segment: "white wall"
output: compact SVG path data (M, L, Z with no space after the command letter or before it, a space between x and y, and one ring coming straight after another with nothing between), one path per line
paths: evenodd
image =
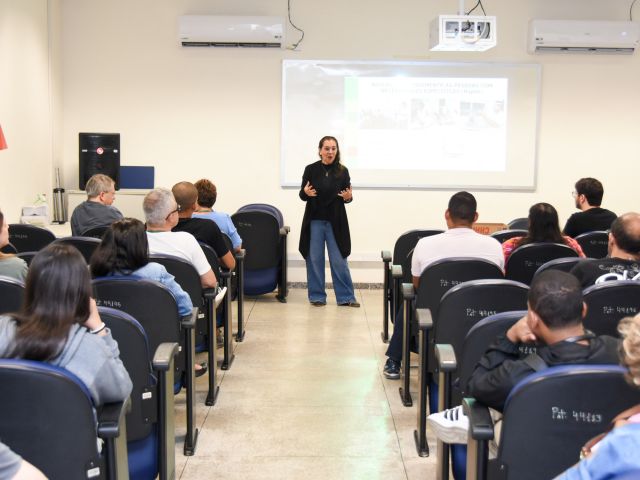
M156 165L156 185L169 186L178 181L210 177L219 187L218 209L232 212L245 203L266 202L279 206L291 228L289 250L292 258L298 258L297 244L304 205L294 191L279 187L281 59L400 59L541 63L542 77L537 190L529 193L477 192L481 221L505 221L525 215L530 204L546 200L558 208L562 221L573 211L571 193L576 178L591 175L603 181L606 189L604 206L618 212L639 208L634 198L640 142L636 112L640 111L640 56L527 55L526 51L526 26L529 18L627 19L629 0L484 0L487 13L498 16L498 47L482 54L432 53L427 50L427 25L436 14L456 12L455 0L389 2L378 0L291 1L293 20L307 32L300 52L264 50L187 49L177 46L177 18L183 14L227 14L286 15L286 0L134 0L62 0L60 18L60 49L54 44L54 58L60 58L61 100L54 89L53 103L60 99L60 118L54 121L66 188L77 188L78 162L78 131L120 132L123 165ZM378 258L380 249L391 248L399 233L416 227L444 227L443 212L452 191L367 190L354 192L355 200L348 208L352 231L354 277L355 281L380 281L378 268L358 260ZM44 166L32 163L35 155L24 155L30 172ZM317 158L315 145L309 145L309 163ZM294 269L291 279L304 280L302 269ZM30 60L47 63L45 58L29 51ZM36 192L44 180L27 188ZM0 161L13 151L0 151ZM24 3L0 0L2 5ZM42 5L44 1L29 0L29 4ZM297 33L289 27L291 41ZM31 16L41 18L36 10Z
M0 0L0 121L9 149L0 151L0 207L10 223L17 222L21 213L20 206L33 203L37 193L51 193L52 151L51 76L49 56L48 5L47 0Z

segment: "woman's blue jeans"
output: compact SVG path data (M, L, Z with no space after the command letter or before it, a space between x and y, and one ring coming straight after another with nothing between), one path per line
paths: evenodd
M327 247L333 286L338 304L351 302L355 301L354 289L347 261L342 255L336 242L330 222L321 220L312 220L310 227L310 244L309 253L306 260L308 291L309 302L326 302L325 279L325 242Z

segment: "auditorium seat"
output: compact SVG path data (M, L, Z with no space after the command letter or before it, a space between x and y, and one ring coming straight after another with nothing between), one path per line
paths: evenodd
M507 224L508 228L514 230L523 230L527 231L529 227L529 221L527 217L520 217L511 221Z
M550 260L541 265L535 272L534 277L547 270L557 270L569 273L575 265L588 259L578 257L563 257Z
M412 406L412 400L409 390L410 350L416 351L415 340L418 334L417 322L415 318L415 308L427 308L431 310L433 318L437 318L439 303L444 294L454 287L469 280L486 279L499 279L503 278L502 270L495 264L483 259L464 257L452 257L434 262L423 271L420 277L417 292L414 288L412 283L403 283L404 313L398 321L402 321L404 330L409 335L404 335L402 359L402 386L400 390L400 396L405 406Z
M420 388L419 397L417 435L418 447L426 448L426 428L427 402L431 413L441 410L447 403L451 405L451 401L438 405L438 385L435 378L440 369L435 353L435 344L447 345L457 357L461 357L464 338L472 327L484 318L502 312L527 309L528 288L525 284L503 279L484 279L467 281L453 287L442 296L436 314L429 317L426 313L422 315L423 321L420 325L420 361L419 382Z
M174 276L176 281L189 296L193 305L198 311L198 315L196 323L196 347L199 341L204 343L203 348L208 352L209 370L208 374L209 380L209 391L206 404L213 405L216 401L218 389L217 384L217 358L216 335L216 307L215 303L216 289L212 288L203 289L200 277L192 264L181 258L166 255L152 254L149 259L164 266L170 274ZM231 332L231 325L230 310L223 311L223 320L226 328ZM228 281L228 275L223 276L218 267L214 269L221 278L219 287L227 287ZM232 351L224 360L222 368L226 370L234 359Z
M216 275L218 282L227 286L230 298L230 302L235 300L237 304L237 332L235 336L237 342L243 342L245 333L244 298L244 260L246 251L242 249L238 252L234 252L234 256L236 261L236 266L234 271L229 271L221 267L217 256L214 250L208 245L201 242L199 243L212 269ZM229 318L231 319L231 310L229 305ZM231 320L229 320L228 329L230 325Z
M508 279L518 281L526 284L530 284L533 277L538 268L547 262L553 259L565 257L578 257L577 252L566 245L553 243L540 242L523 245L515 249L507 259L505 267L505 277Z
M93 227L83 232L82 231L82 236L85 237L89 237L96 238L100 240L101 240L104 233L105 231L109 229L109 226L96 226L98 227Z
M488 460L487 442L494 436L493 424L488 409L475 400L466 398L462 405L469 418L470 430L467 451L467 480L499 478L509 480L536 480L553 478L578 462L581 447L590 439L604 431L616 415L640 402L640 392L625 380L626 369L618 366L607 365L556 366L530 375L516 385L507 398L503 414L498 452L496 460Z
M502 230L495 232L490 235L491 237L497 239L500 243L504 243L505 241L515 237L522 237L527 235L528 231L520 229L509 229L505 230Z
M287 238L290 228L284 225L281 212L274 206L263 204L250 204L242 207L230 217L243 241L243 246L246 251L244 266L244 294L252 296L262 295L272 292L277 288L276 298L281 302L286 303L287 291Z
M15 254L19 253L15 246L13 245L9 242L9 243L0 249L0 252L7 254Z
M157 282L128 276L114 276L94 279L92 283L95 298L98 305L114 308L128 313L142 325L149 341L149 352L154 352L160 344L167 342L180 344L181 349L175 361L175 382L176 392L183 385L186 389L186 424L187 430L184 445L184 455L194 455L196 447L198 431L195 427L195 375L194 371L195 355L195 328L197 309L189 316L181 318L178 313L178 307L175 299L167 287Z
M10 277L0 276L0 315L13 312L17 312L21 307L24 299L25 291L25 285L20 281Z
M119 434L125 431L125 415L130 401L106 404L97 409L97 419L90 393L80 379L67 370L44 363L26 360L2 359L0 363L0 384L12 387L0 396L0 409L3 413L0 423L0 437L7 446L42 471L48 478L70 480L103 479L114 480L128 478L128 469L126 437ZM100 451L96 435L105 442Z
M431 229L426 230L411 230L406 232L399 236L394 245L393 257L389 251L385 250L381 251L381 256L383 263L383 324L381 336L384 343L388 342L389 337L388 332L389 319L394 324L397 310L402 301L400 284L405 283L412 283L411 266L411 262L414 249L418 241L422 238L438 234L443 233L443 230Z
M466 334L460 350L457 354L453 347L447 344L435 344L435 354L438 367L438 404L441 411L461 404L463 397L468 395L467 390L469 380L479 360L499 335L503 335L508 329L528 312L525 310L501 312L491 315L479 321ZM447 478L449 467L449 445L438 438L437 445L437 470L443 478ZM428 321L428 317L423 319L425 311L421 310L417 312L419 324L423 324ZM530 353L528 350L522 353Z
M151 353L145 330L133 317L122 311L106 307L99 307L100 317L110 330L113 337L118 343L120 358L128 372L133 384L131 396L131 408L126 417L127 442L129 461L129 477L134 480L154 480L158 475L160 480L171 480L175 478L174 392L173 392L175 360L179 347L179 343L162 343Z
M38 252L34 251L29 251L31 252L23 252L17 253L17 256L22 259L29 265L35 256Z
M17 252L38 251L45 247L56 239L55 235L48 229L28 224L9 224L9 241L15 248Z
M617 325L622 318L634 315L640 311L640 282L631 280L618 280L606 282L588 287L583 292L584 301L587 306L587 313L583 322L585 327L598 335L618 336Z
M580 245L586 257L596 259L605 258L608 254L609 233L605 231L593 231L584 233L575 237L575 239Z
M78 249L84 258L87 264L89 264L91 257L101 242L101 240L92 237L76 236L70 236L57 239L53 243L61 244L70 245Z

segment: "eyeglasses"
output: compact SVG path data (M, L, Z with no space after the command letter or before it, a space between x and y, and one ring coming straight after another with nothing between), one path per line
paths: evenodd
M175 213L179 213L180 211L180 206L177 206L175 210L172 211L167 215L166 220L168 220L171 215Z
M571 193L572 197L575 199L579 196L578 192L574 190Z

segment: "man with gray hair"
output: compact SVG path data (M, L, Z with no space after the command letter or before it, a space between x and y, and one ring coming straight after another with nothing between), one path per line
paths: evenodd
M95 174L87 181L85 189L86 190L88 199L76 207L73 212L71 219L71 227L72 235L77 236L83 235L87 230L97 227L108 227L112 223L123 218L122 213L112 205L115 198L115 183L109 176L102 174Z
M198 242L189 232L171 232L172 228L177 225L179 208L172 192L164 188L156 188L146 195L143 202L143 208L146 220L149 249L150 253L175 256L189 261L194 267L200 276L201 284L204 288L212 288L217 286L217 280Z

